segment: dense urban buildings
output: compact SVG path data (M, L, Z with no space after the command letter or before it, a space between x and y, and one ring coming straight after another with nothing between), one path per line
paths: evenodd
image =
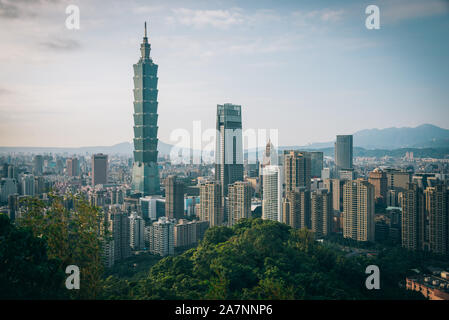
M158 194L160 193L160 187L159 172L157 164L158 151L157 149L158 141L157 134L158 128L157 123L158 115L157 111L158 105L157 97L158 93L157 85L158 81L157 72L159 67L153 61L150 55L151 46L148 42L146 23L145 24L145 32L141 48L141 56L137 64L133 64L134 72L134 158L132 181L134 192L139 193L143 196Z

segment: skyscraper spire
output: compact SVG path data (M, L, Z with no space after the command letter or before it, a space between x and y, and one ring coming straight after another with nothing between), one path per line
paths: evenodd
M150 58L150 53L151 47L149 43L148 44L147 31L147 24L145 20L144 25L144 34L143 41L141 45L141 55L142 59L146 60Z

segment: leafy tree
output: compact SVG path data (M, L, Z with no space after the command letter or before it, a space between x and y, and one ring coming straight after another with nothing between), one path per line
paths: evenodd
M34 198L25 199L25 205L26 211L23 218L19 220L20 225L31 229L35 236L41 237L47 241L49 257L60 260L59 269L64 270L69 265L77 265L80 269L80 290L71 290L72 298L92 299L96 298L102 288L101 277L103 273L102 254L102 244L107 235L102 213L98 208L90 206L83 198L74 195L58 196L50 194L50 203ZM73 209L68 209L64 204L68 202L73 203Z
M67 289L63 288L65 275L59 267L60 261L47 257L47 246L45 240L41 238L34 237L31 231L27 229L21 229L14 226L6 215L0 213L0 299L55 299L66 298Z

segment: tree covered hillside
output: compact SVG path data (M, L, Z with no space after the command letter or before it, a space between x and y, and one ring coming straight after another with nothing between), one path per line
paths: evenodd
M377 263L372 259L359 257L347 259L339 251L316 242L311 232L305 229L295 230L284 224L257 218L248 220L244 219L232 228L224 227L215 227L208 230L203 240L198 247L189 250L178 256L164 258L150 269L147 276L137 281L131 282L111 276L105 280L102 298L109 299L377 299L407 299L420 297L415 293L407 291L398 287L396 274L381 274L381 290L366 290L365 281L368 276L365 272L366 266Z

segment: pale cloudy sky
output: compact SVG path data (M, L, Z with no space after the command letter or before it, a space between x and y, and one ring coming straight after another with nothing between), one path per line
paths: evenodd
M203 129L215 127L216 105L228 102L242 105L244 129L252 128L279 129L279 144L284 145L303 145L308 143L333 140L336 134L352 133L360 129L411 126L430 123L449 129L449 3L443 0L335 1L216 1L152 1L0 0L0 146L78 146L109 145L132 140L133 103L132 90L132 64L138 61L144 21L149 19L149 37L152 47L151 55L159 67L159 139L170 143L170 133L179 127L192 131L192 122L200 119ZM380 7L381 30L368 30L365 26L365 9L370 3ZM80 7L81 30L67 30L65 9L70 3Z

